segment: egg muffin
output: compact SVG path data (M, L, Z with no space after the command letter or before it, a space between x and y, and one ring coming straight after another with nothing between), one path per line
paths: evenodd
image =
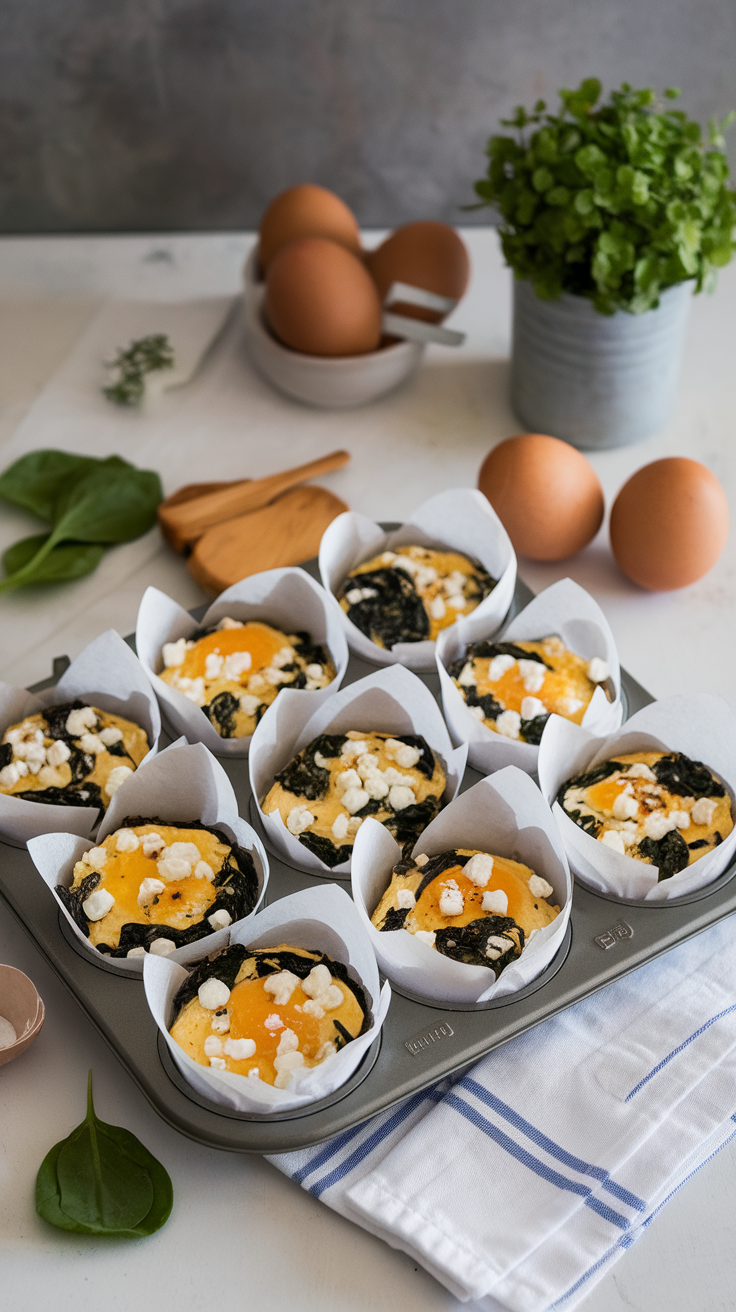
M309 634L303 632L287 634L262 621L243 622L225 616L216 625L196 630L191 638L164 644L162 651L163 667L159 677L203 709L216 731L225 739L251 736L262 716L282 688L315 690L327 686L336 676L335 666L326 647L312 643Z
M407 545L374 557L352 570L344 582L338 595L341 607L359 630L380 647L391 649L395 644L435 640L439 632L476 608L496 586L496 582L481 565L461 553Z
M149 750L147 735L140 726L122 717L76 701L55 705L29 716L6 730L0 745L0 793L42 803L106 809L115 792L135 770Z
M421 854L397 863L388 887L371 918L373 925L382 932L405 929L442 954L465 964L491 967L497 978L503 969L519 956L535 932L554 921L561 908L548 902L554 891L551 885L527 866L513 860L472 849L454 849L431 857Z
M556 799L568 816L591 836L615 852L658 867L660 881L673 876L719 845L733 829L731 802L723 784L706 765L677 752L646 751L618 756L564 782Z
M141 957L147 952L163 956L249 915L258 900L258 878L251 854L217 830L191 821L173 824L138 818L126 818L121 827L86 852L74 867L71 887L57 886L56 892L81 930L102 954L112 957Z
M439 811L446 782L444 771L423 736L351 731L344 735L324 734L312 740L277 776L261 807L265 814L279 812L288 831L331 868L351 858L355 835L364 818L371 815L385 826L402 846L411 845Z
M490 729L508 738L537 745L550 714L554 713L580 724L596 687L602 684L610 701L614 698L607 662L597 656L588 661L567 649L559 637L551 636L539 641L505 642L484 641L468 645L465 655L448 666L448 672L473 715Z
M273 948L249 948L233 944L199 964L177 992L173 1002L174 1020L169 1034L197 1064L246 1076L285 1089L308 1069L320 1064L367 1029L371 1020L365 994L341 963L317 951L281 944Z

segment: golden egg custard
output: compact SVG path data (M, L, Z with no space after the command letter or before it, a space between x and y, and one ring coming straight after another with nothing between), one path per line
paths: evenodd
M204 710L217 732L224 738L251 736L260 718L282 688L315 690L327 686L337 674L329 653L323 645L313 644L306 632L287 634L261 621L244 622L224 616L217 625L195 631L191 638L163 645L162 655L164 667L159 676Z
M568 650L559 637L551 636L539 641L505 642L484 641L469 645L464 656L451 664L447 670L472 714L490 729L508 738L537 745L550 714L554 713L580 724L596 687L602 685L612 700L609 666L599 657L587 660Z
M283 1089L296 1082L304 1072L326 1060L369 1027L370 1016L365 994L342 963L318 952L282 944L272 948L249 948L233 944L196 966L174 998L171 1036L196 1063L207 1067L230 1071Z
M475 609L497 584L480 564L457 552L407 545L374 557L352 570L341 587L338 598L349 619L372 641L382 648L391 649L396 643L409 643L436 639L440 631Z
M423 855L402 860L394 868L392 880L370 919L379 931L407 930L444 955L467 964L491 967L497 977L511 961L518 958L534 933L554 920L561 909L548 901L554 891L551 885L527 866L513 860L472 849L455 849L430 857Z
M150 748L144 729L124 718L76 700L47 708L8 728L0 745L0 793L42 803L100 808L105 811L114 793L136 769Z
M391 735L386 733L350 731L346 735L323 734L308 744L275 778L275 782L261 805L265 814L280 813L287 830L331 868L350 858L354 839L363 819L370 815L386 826L400 845L411 845L439 811L446 782L444 771L423 737L416 735Z
M192 821L174 825L138 818L126 818L120 828L92 848L75 864L71 887L57 886L56 892L83 933L102 954L113 957L141 957L147 952L163 956L249 915L258 900L258 879L251 854L217 830Z
M719 845L733 829L731 800L723 784L706 765L675 752L652 751L623 754L563 783L556 800L572 820L597 840L618 853L658 867L659 881L671 877Z

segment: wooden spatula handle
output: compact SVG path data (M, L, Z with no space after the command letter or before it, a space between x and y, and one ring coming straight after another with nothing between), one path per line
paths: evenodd
M208 528L223 521L265 506L277 496L299 483L343 466L350 460L350 454L345 451L337 451L305 464L262 479L245 481L162 509L168 535L185 542L193 542Z

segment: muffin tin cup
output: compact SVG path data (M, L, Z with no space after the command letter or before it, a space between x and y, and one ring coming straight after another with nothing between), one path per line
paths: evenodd
M21 971L8 965L0 965L0 1015L14 1027L17 1036L14 1042L0 1049L0 1067L25 1052L38 1035L43 1025L45 1017L45 1007L31 979Z
M315 1068L310 1068L293 1088L278 1089L267 1083L234 1073L202 1066L189 1057L170 1035L175 995L188 973L172 958L147 957L144 969L144 984L149 1008L174 1063L192 1088L211 1102L241 1113L284 1113L327 1097L348 1080L380 1033L391 999L390 984L384 983L382 989L373 952L353 902L340 887L326 885L295 893L264 909L254 921L243 922L229 931L229 943L253 947L275 947L282 943L324 953L346 965L352 978L363 986L371 1012L369 1029ZM208 954L206 948L198 953L199 961Z
M412 853L432 856L454 848L471 848L523 862L551 884L554 891L549 901L560 906L560 913L551 924L537 931L520 957L503 970L497 980L491 967L471 966L446 957L405 930L378 931L369 920L390 882L393 868L402 851L385 828L374 821L366 821L356 836L352 878L353 897L383 972L397 988L404 990L411 996L438 1003L467 1005L486 1002L508 996L526 987L544 971L563 944L571 909L571 876L562 841L542 795L526 774L512 765L479 782L454 800L423 832Z
M48 707L77 699L130 720L145 730L150 746L141 764L149 761L156 753L161 730L161 719L158 705L143 667L131 649L115 630L110 629L91 642L68 667L56 686L38 695L6 684L0 684L0 738L11 725ZM100 815L98 807L77 807L34 802L0 793L0 833L6 841L21 846L40 833L66 832L86 837L92 832ZM118 791L123 793L130 779Z
M308 631L313 642L327 646L336 668L336 678L322 690L296 690L312 707L336 692L346 672L349 655L342 622L342 612L337 602L313 579L301 569L289 567L267 571L245 578L224 591L210 606L200 622L159 589L150 586L142 598L137 621L136 646L142 664L160 702L166 721L175 734L183 734L192 742L202 742L214 753L221 756L247 756L253 736L229 739L221 737L201 708L158 676L163 666L162 651L164 643L190 637L195 631L227 616L244 621L259 620L289 633Z
M613 634L600 607L584 589L568 578L555 583L535 598L497 635L477 610L441 633L437 641L436 662L441 688L444 713L454 743L468 743L468 765L482 773L489 774L508 765L514 765L530 774L537 773L539 746L506 738L475 718L448 672L448 665L463 656L469 643L494 639L498 641L535 641L554 635L561 637L568 649L587 660L597 656L607 661L615 697L611 703L602 687L597 687L583 717L582 726L591 734L611 733L621 725L622 715L620 666Z
M265 814L261 806L277 775L311 740L324 733L343 734L350 730L396 734L417 734L424 737L445 770L447 780L442 802L446 804L455 797L463 778L467 752L465 744L454 749L436 700L418 677L398 665L352 683L315 710L296 692L283 691L266 713L254 734L249 761L251 787L266 838L275 851L292 866L310 873L337 878L348 878L350 871L350 860L330 868L288 831L279 813Z
M725 870L736 852L736 826L720 845L677 874L658 882L658 868L611 850L580 828L564 811L555 799L561 786L571 778L610 758L639 751L680 751L692 759L704 762L722 781L731 800L732 816L736 820L736 717L722 698L708 694L671 696L646 706L627 721L622 730L601 738L555 715L546 727L539 750L539 782L560 830L570 865L576 878L593 890L626 899L642 900L651 903L668 901L693 892L714 881Z
M222 767L203 745L178 742L167 748L135 774L129 783L115 795L97 835L97 843L120 827L125 817L146 816L164 825L197 821L222 830L226 837L249 851L253 859L259 883L258 901L246 920L254 915L264 896L269 876L268 858L258 835L239 815L234 790ZM28 850L41 877L52 892L82 954L98 965L126 975L141 976L145 957L117 958L100 953L78 927L56 891L57 884L71 887L75 863L96 843L71 834L53 833L39 836L27 842ZM170 953L170 959L181 964L195 960L227 943L230 927L213 932ZM166 938L166 925L161 925L161 937Z
M460 488L437 494L421 505L403 526L389 533L361 513L347 512L337 517L328 527L320 541L319 568L324 587L335 596L352 569L382 552L409 544L459 552L479 562L497 582L493 590L471 614L484 623L486 633L494 632L503 623L513 598L516 579L516 557L508 535L487 499L477 490ZM359 630L339 608L351 651L364 659L378 665L401 664L414 671L435 672L435 642L396 643L390 650L380 647ZM443 632L453 633L454 625Z

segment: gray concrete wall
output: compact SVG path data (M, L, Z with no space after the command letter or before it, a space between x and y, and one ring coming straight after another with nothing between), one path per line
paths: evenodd
M0 0L0 230L10 232L253 228L270 196L298 180L315 180L338 191L365 225L383 226L418 217L484 222L485 215L461 216L459 206L472 200L472 181L483 171L483 144L503 113L594 74L610 84L681 85L684 107L703 120L736 105L736 0Z

